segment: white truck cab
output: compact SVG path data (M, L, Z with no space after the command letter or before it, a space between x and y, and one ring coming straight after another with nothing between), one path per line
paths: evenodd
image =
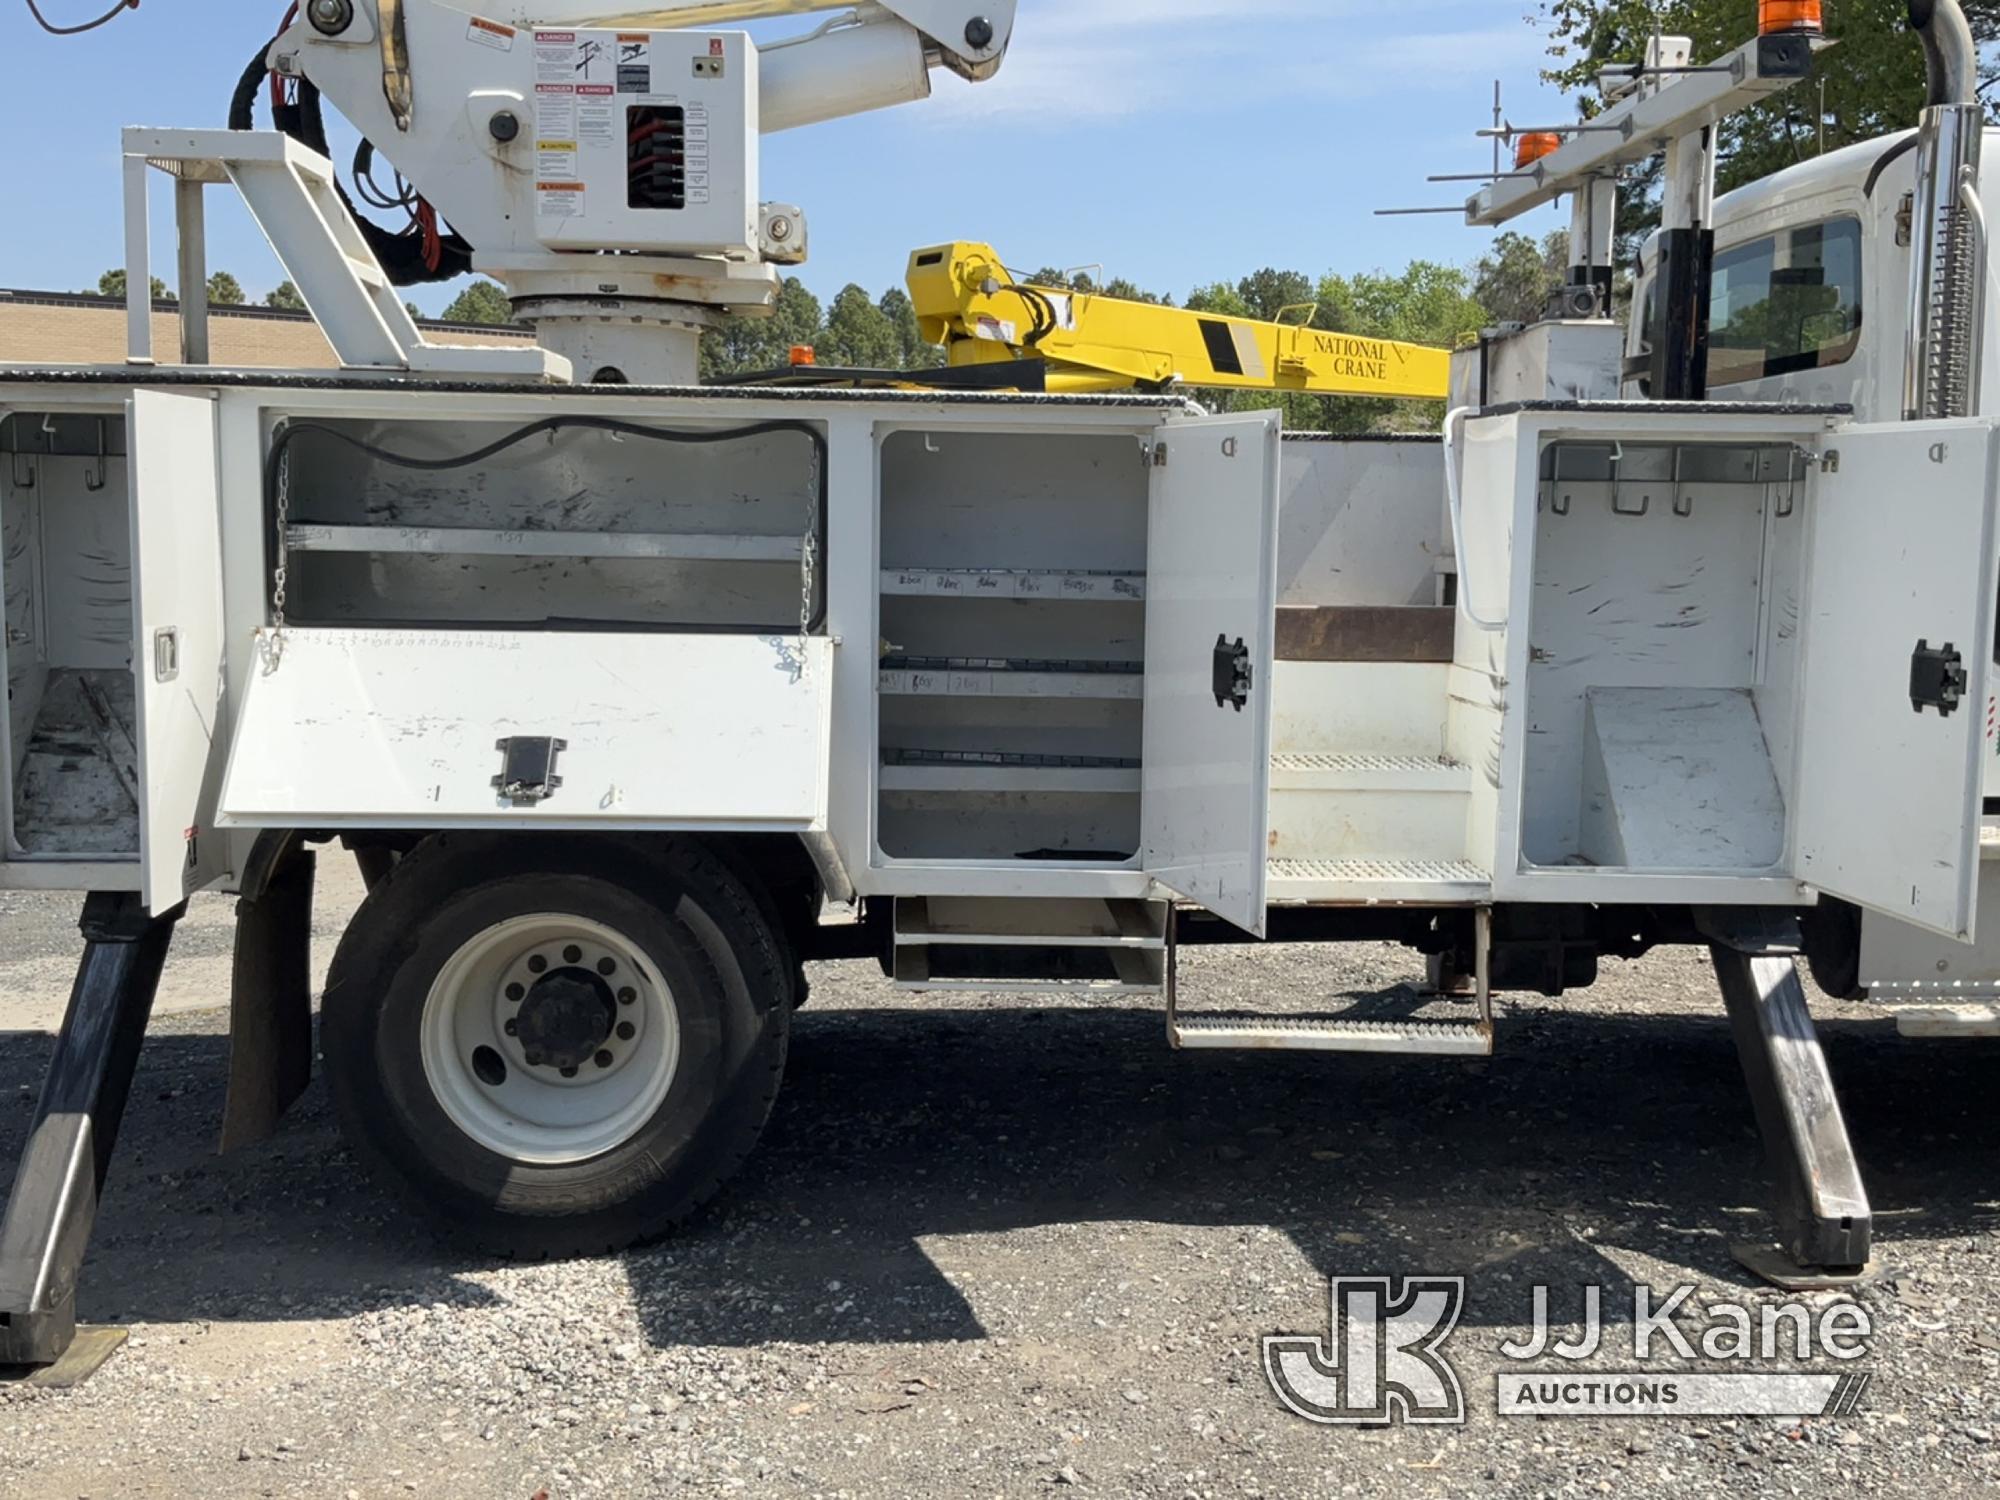
M1857 421L1900 420L1910 313L1910 245L1918 133L1906 131L1828 153L1731 192L1715 204L1716 249L1711 299L1709 399L1753 403L1852 405ZM1645 368L1656 283L1658 235L1642 250L1639 281L1626 334L1626 396L1649 398ZM2000 164L1989 154L1981 171L1983 195L2000 189ZM2000 351L2000 332L1989 317L1984 340L1988 357ZM2000 411L2000 394L1989 390L1979 408L1983 415Z

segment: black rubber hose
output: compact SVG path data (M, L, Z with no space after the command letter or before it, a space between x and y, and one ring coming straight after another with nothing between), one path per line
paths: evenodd
M257 94L269 74L268 56L270 43L261 46L251 59L236 87L230 103L227 129L245 131L254 129L254 107Z
M435 269L425 263L421 235L388 230L360 214L343 185L335 181L336 192L354 218L392 284L399 287L447 281L471 272L473 247L456 232L442 235L440 261ZM320 89L308 79L298 79L295 102L274 106L273 127L321 155L329 154ZM268 54L272 43L263 43L240 78L231 100L227 127L233 130L254 129L256 96L269 76Z

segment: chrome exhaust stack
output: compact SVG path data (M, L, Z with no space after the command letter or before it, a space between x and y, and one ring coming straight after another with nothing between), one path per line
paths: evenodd
M1922 115L1912 227L1912 280L1904 407L1906 420L1965 417L1978 413L1981 394L1984 305L1989 255L1985 217L1979 189L1985 115L1977 97L1979 55L1959 0L1909 0L1910 23L1923 40L1930 76L1930 101Z

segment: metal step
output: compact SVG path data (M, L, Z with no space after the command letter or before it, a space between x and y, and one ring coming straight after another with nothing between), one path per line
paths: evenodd
M1491 1023L1390 1022L1219 1016L1178 1024L1172 1040L1178 1050L1250 1050L1305 1051L1484 1057L1493 1054L1494 1040Z
M1279 753L1272 757L1272 790L1372 792L1469 793L1472 785L1471 768L1451 761L1425 757L1361 754Z
M1491 879L1489 873L1465 861L1370 859L1345 860L1275 859L1268 864L1269 898L1274 905L1294 904L1475 905L1491 900Z
M920 992L981 992L1037 995L1164 996L1168 985L1170 908L1164 903L1101 899L928 897L897 899L894 917L894 981L899 989Z
M2000 1038L2000 1003L1988 1000L1941 1004L1908 1005L1890 1002L1890 1008L1900 1036L1915 1038Z
M1490 984L1491 909L1481 906L1474 911L1475 991L1478 1019L1472 1023L1402 1019L1384 1021L1219 1013L1183 1017L1177 973L1169 955L1166 1018L1170 1045L1177 1050L1224 1050L1369 1053L1429 1056L1487 1057L1493 1055L1495 1034Z

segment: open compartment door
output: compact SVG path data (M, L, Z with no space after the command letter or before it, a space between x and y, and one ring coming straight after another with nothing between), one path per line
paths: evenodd
M832 650L824 637L466 631L286 629L261 636L237 726L222 797L224 826L299 828L519 828L810 832L825 826Z
M204 826L221 762L216 736L222 708L224 639L216 402L206 396L138 390L128 402L129 483L136 632L133 665L136 687L142 893L149 911L166 911L225 872L225 842Z
M1974 937L1983 774L1996 608L1996 447L1993 426L1981 420L1856 428L1830 435L1810 514L1800 768L1796 814L1797 878L1824 892L1963 942Z
M1272 707L1276 620L1276 530L1279 505L1281 418L1271 414L1174 422L1157 432L1149 517L1142 808L1145 870L1165 888L1259 936L1265 935Z

